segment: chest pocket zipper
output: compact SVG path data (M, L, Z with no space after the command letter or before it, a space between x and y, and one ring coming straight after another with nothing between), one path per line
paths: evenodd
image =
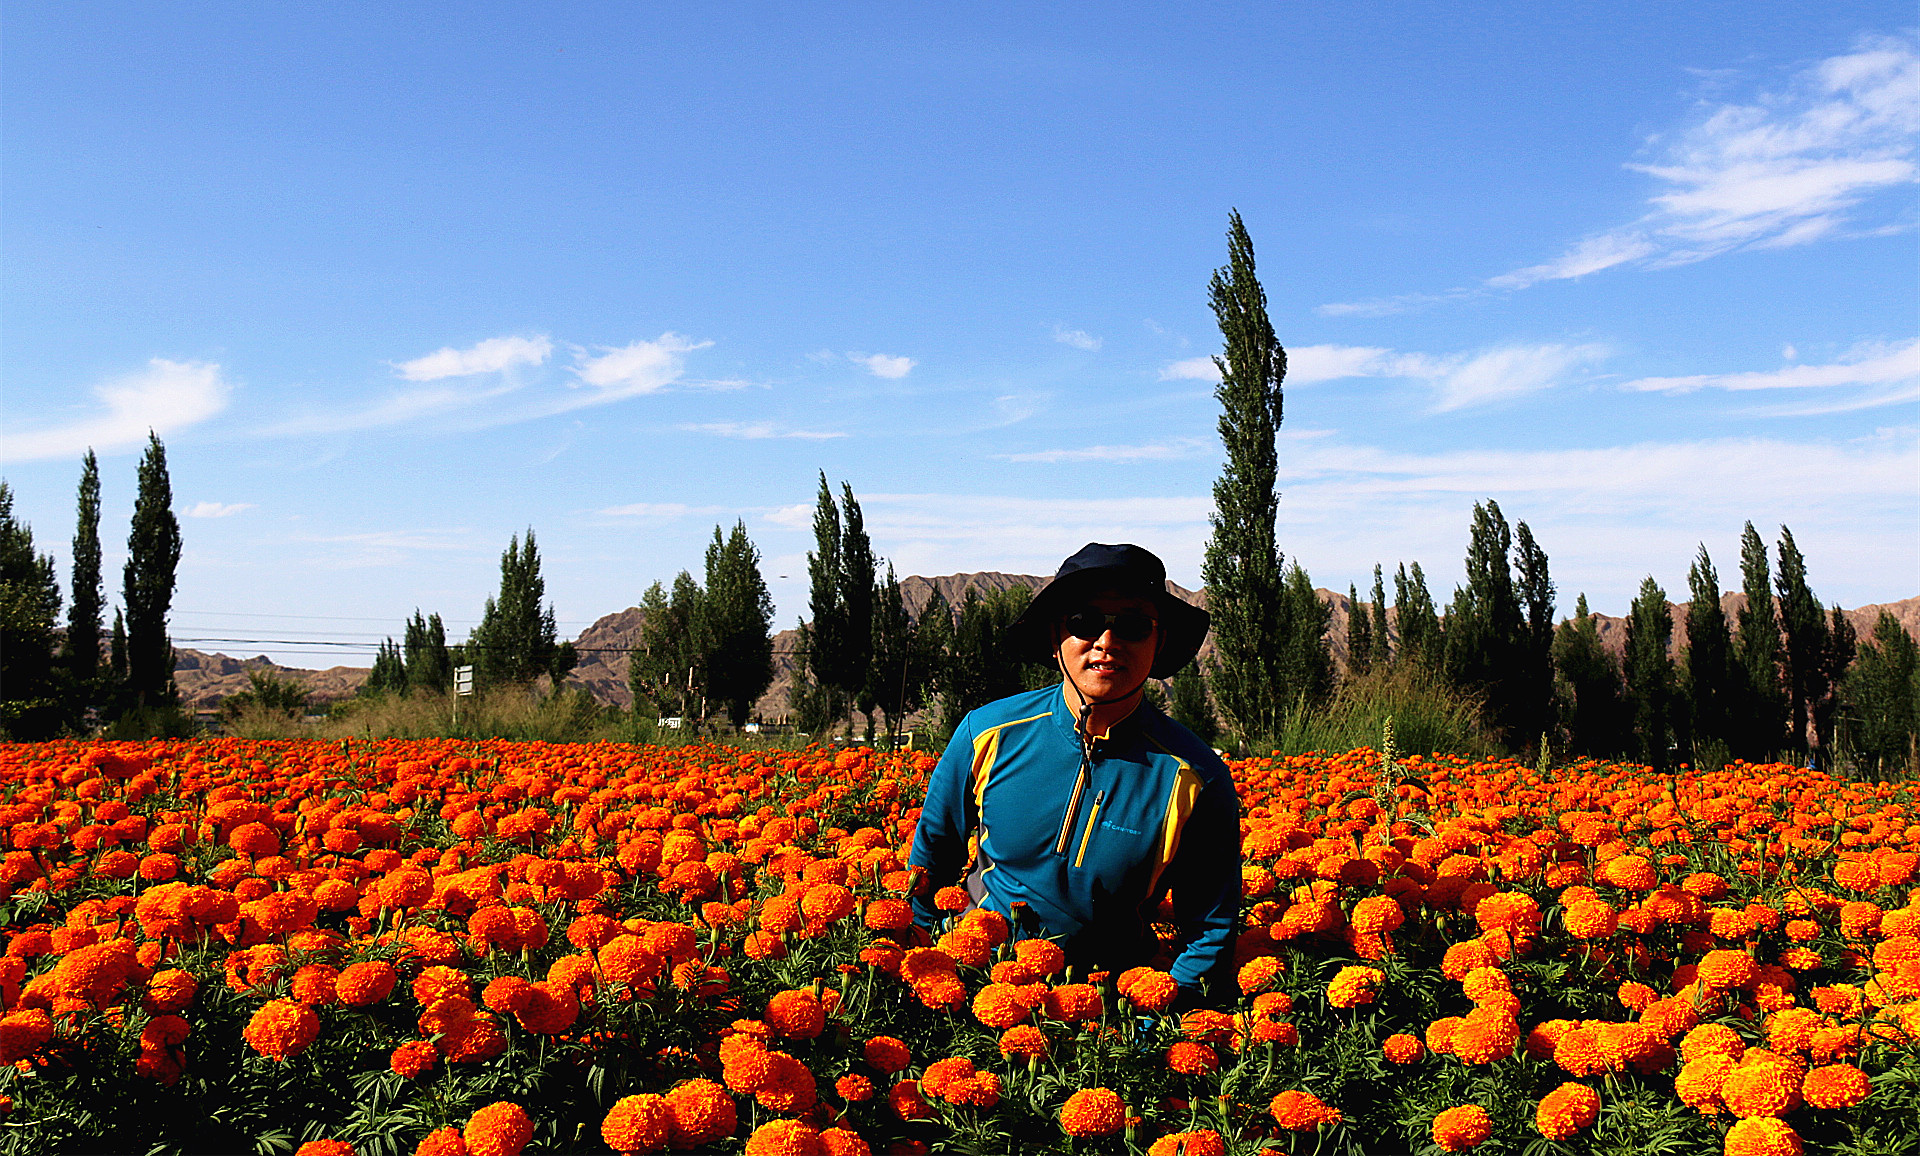
M1099 814L1107 792L1102 789L1096 796L1089 814L1089 818L1080 843L1074 864L1075 869L1083 865L1087 848L1093 831L1099 819Z

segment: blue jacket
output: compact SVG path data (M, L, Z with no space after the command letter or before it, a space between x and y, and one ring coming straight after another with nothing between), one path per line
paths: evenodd
M1150 924L1162 897L1171 892L1179 951L1170 973L1182 986L1229 977L1240 888L1238 801L1230 773L1217 755L1193 734L1145 702L1094 743L1085 783L1081 783L1082 748L1060 684L997 701L966 715L932 774L909 862L926 869L930 886L914 899L916 919L928 927L938 922L932 891L964 881L976 904L1012 917L1014 902L1025 902L1046 936L1062 943L1071 962L1117 970L1146 963L1157 948Z

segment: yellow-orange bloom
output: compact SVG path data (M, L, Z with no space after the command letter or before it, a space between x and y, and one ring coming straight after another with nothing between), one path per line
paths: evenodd
M1542 1135L1553 1140L1567 1140L1596 1122L1601 1099L1595 1089L1580 1083L1566 1082L1545 1096L1536 1107L1535 1126Z
M1484 1109L1477 1105L1469 1104L1449 1108L1438 1114L1432 1123L1431 1132L1434 1142L1446 1152L1455 1152L1478 1146L1492 1136L1491 1119Z
M1850 1108L1863 1102L1872 1092L1870 1080L1862 1070L1850 1064L1832 1064L1810 1069L1802 1083L1802 1096L1807 1104L1822 1109Z
M1312 1131L1324 1125L1339 1125L1343 1120L1342 1114L1310 1093L1298 1090L1286 1090L1274 1096L1269 1105L1269 1112L1281 1127L1294 1131Z
M258 1009L253 1015L242 1035L255 1050L271 1059L283 1061L304 1051L317 1038L320 1028L319 1017L310 1007L290 1000L275 1000Z
M1724 1156L1802 1156L1803 1146L1800 1137L1785 1121L1771 1117L1740 1119L1729 1129L1724 1142Z
M469 1118L461 1134L469 1156L518 1156L532 1136L533 1124L525 1109L514 1103L501 1101L476 1110Z
M1327 995L1330 1005L1340 1008L1351 1008L1374 1002L1385 974L1377 969L1359 966L1346 966L1340 971L1328 985Z
M614 1104L602 1121L601 1135L610 1148L623 1154L656 1152L666 1148L670 1142L672 1129L672 1114L664 1096L651 1094L628 1095Z
M1125 1108L1118 1093L1103 1087L1078 1090L1070 1096L1060 1113L1059 1119L1062 1128L1069 1136L1080 1137L1113 1135L1125 1127Z

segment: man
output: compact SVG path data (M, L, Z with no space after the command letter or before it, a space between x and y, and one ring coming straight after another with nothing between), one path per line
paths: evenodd
M1062 671L1060 684L994 702L965 716L932 776L909 862L924 869L928 885L914 900L917 921L930 928L939 918L934 892L963 882L972 904L1010 916L1018 932L1060 941L1071 963L1117 971L1151 962L1159 947L1150 925L1163 897L1171 894L1176 934L1171 972L1189 1006L1210 986L1216 998L1227 998L1240 887L1238 801L1229 771L1212 749L1142 699L1147 678L1168 678L1194 658L1208 627L1208 614L1167 592L1162 561L1139 546L1090 544L1066 560L1009 631L1008 643Z

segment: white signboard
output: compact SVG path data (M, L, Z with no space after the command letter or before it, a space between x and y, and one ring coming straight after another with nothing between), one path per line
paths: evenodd
M474 667L470 665L463 665L454 668L454 687L456 695L465 696L471 696L474 692Z

